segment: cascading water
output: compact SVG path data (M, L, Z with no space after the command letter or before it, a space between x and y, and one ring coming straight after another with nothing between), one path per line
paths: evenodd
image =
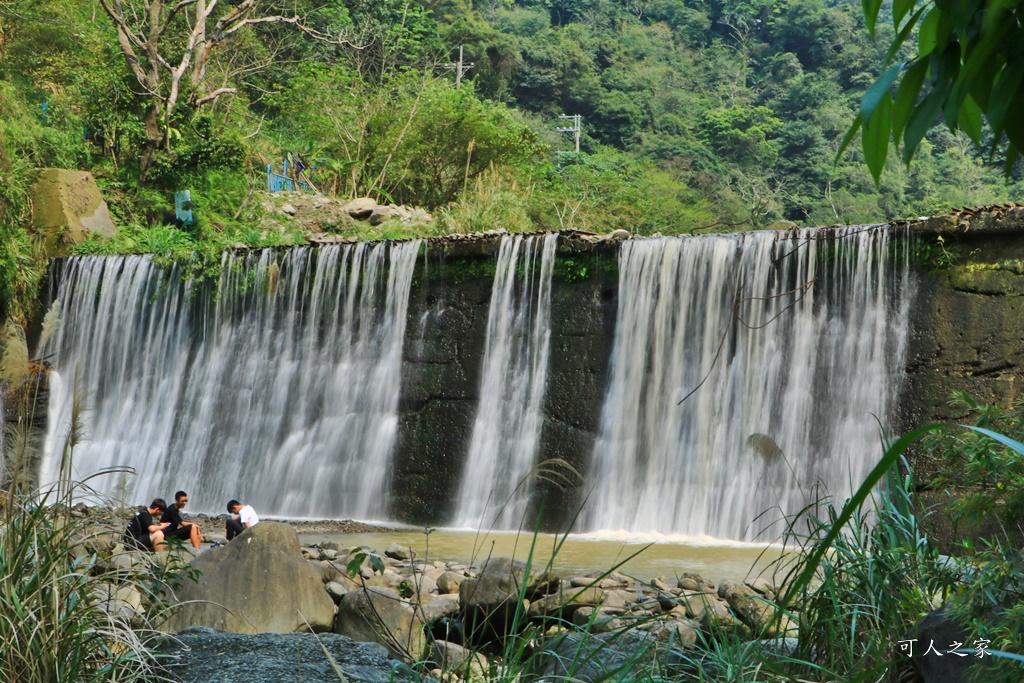
M536 452L543 420L541 411L549 356L551 283L558 235L553 234L542 237L506 236L502 238L490 301L479 404L459 493L455 524L460 527L515 528L521 523L529 501L530 484L524 480L536 464Z
M587 478L594 489L582 514L584 530L656 531L742 540L779 538L782 528L770 522L795 513L817 496L829 495L840 502L861 482L880 454L876 417L885 425L888 399L893 396L906 345L908 295L907 267L893 255L887 229L848 228L834 232L760 233L626 241L620 253L619 305L610 381L598 439Z
M65 320L44 352L52 362L49 430L40 480L54 481L69 425L75 385L86 410L82 417L87 438L75 450L74 470L82 477L109 467L130 465L138 474L127 481L133 502L171 496L176 489L188 490L197 511L217 511L232 497L254 505L261 513L289 516L381 518L386 514L387 479L396 433L402 350L411 280L420 242L269 250L224 256L218 296L187 283L179 270L163 271L144 256L71 258L51 272ZM125 484L108 475L95 482L103 492L113 492Z

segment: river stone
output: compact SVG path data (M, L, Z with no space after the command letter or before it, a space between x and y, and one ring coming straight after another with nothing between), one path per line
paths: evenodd
M138 589L129 584L119 586L108 582L102 582L92 587L90 594L96 600L98 605L106 614L130 621L143 614L145 610L142 605L142 595Z
M759 637L772 638L785 635L792 625L786 615L781 615L782 619L776 619L777 608L754 590L745 584L726 580L719 585L718 595L727 601L734 612L744 624L750 627L753 634Z
M448 594L453 593L458 593L460 589L461 584L465 578L463 574L450 571L444 571L441 575L437 577L437 586L440 593Z
M699 625L688 620L668 619L670 620L659 620L653 624L649 631L659 642L669 644L675 647L686 645L693 645L697 642Z
M328 651L349 683L433 683L431 679L415 673L401 663L390 658L387 650L379 644L356 642L344 636L329 633L319 634L268 634L248 635L228 634L205 629L190 629L164 641L159 650L163 671L171 680L180 683L280 683L298 681L305 683L339 683L339 679L323 649Z
M365 219L369 217L377 207L376 201L371 198L366 197L355 199L347 204L344 209L349 216L356 219Z
M558 577L539 566L533 564L527 577L525 563L511 558L495 557L487 560L481 567L477 579L464 579L459 588L461 607L465 609L477 608L489 611L494 609L518 598L523 586L525 599L531 600L544 594L548 588L558 583Z
M566 612L570 612L583 606L595 606L601 604L604 599L604 592L599 588L592 587L588 588L571 588L567 590L561 590L557 593L545 596L531 603L528 614L533 617L561 615Z
M444 617L449 617L455 615L459 610L459 601L457 596L439 596L417 607L417 613L424 622L429 625Z
M382 224L392 216L392 210L386 206L376 206L369 216L369 224L376 226Z
M592 633L601 633L621 630L625 625L622 619L617 618L623 610L588 606L577 609L572 615L572 620L575 625Z
M325 589L329 596L333 599L336 604L340 601L343 596L349 592L349 589L340 583L332 581L325 584Z
M338 613L334 632L361 641L376 642L385 646L393 656L415 662L426 653L427 640L424 631L424 622L412 607L401 599L395 590L383 587L369 587L347 593L338 604Z
M605 589L619 588L622 584L618 581L609 577L598 578L590 577L575 577L570 580L572 587L587 587L594 586Z
M443 670L456 672L460 677L484 678L487 674L488 668L488 660L484 655L457 644L442 640L437 640L432 643L429 659Z
M295 529L284 523L264 521L246 530L226 546L205 552L190 563L189 568L198 572L198 580L185 580L175 595L180 604L161 629L173 632L193 626L204 626L234 633L290 632L311 630L320 631L330 630L334 620L335 605L324 589L320 574L310 562L302 559Z
M385 573L372 576L364 581L364 586L370 586L390 588L397 591L401 591L403 584L407 584L407 580L400 575L393 573L385 572Z
M32 205L32 224L36 232L42 237L43 251L47 257L67 255L71 246L79 244L92 235L112 237L116 230L107 206L92 175L84 171L50 168L40 170L38 178L31 191Z
M399 543L393 543L384 551L384 555L390 558L409 561L414 560L417 556L415 552L411 547L398 544Z

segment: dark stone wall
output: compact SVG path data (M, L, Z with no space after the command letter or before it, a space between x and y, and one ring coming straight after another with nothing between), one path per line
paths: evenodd
M442 524L450 520L476 414L490 297L498 244L497 240L471 247L431 244L415 272L407 323L394 480L400 493L389 502L394 518L412 523ZM585 468L598 430L613 336L617 302L617 246L613 244L583 247L571 240L560 242L552 285L551 342L539 459L559 458L581 473ZM581 493L578 488L541 483L535 501L544 501L544 527L557 528L572 513ZM569 470L555 466L564 474Z
M1020 399L1024 390L1024 212L1016 210L1006 212L987 212L973 216L934 218L911 227L916 294L910 313L910 332L905 375L895 413L897 434L931 422L961 422L968 416L949 402L952 391L964 391L981 403L996 403L1005 407ZM925 485L949 465L919 451L911 457L918 483Z

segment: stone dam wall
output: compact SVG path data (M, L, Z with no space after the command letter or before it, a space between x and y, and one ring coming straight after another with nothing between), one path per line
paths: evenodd
M1020 399L1024 384L1024 209L995 207L968 215L964 213L892 225L903 234L895 240L909 242L908 261L914 275L905 372L892 379L900 385L890 421L894 435L932 421L958 422L965 417L948 403L952 390L963 390L979 401L1008 405ZM437 525L450 521L477 407L491 290L501 236L429 240L415 266L404 342L396 449L387 505L392 520ZM619 295L618 254L621 242L567 233L559 241L551 294L551 340L538 459L560 458L580 473L585 471L600 429L601 414L608 385ZM582 502L584 488L572 488L542 482L546 528L563 528ZM915 452L911 459L922 488L947 465Z

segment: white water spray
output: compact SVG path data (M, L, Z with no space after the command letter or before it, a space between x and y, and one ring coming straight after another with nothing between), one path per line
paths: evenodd
M230 497L253 504L261 513L287 516L380 519L387 513L387 481L396 433L402 349L412 275L420 243L407 243L268 250L224 256L218 296L187 283L178 269L160 270L145 256L71 258L54 273L65 318L60 330L44 351L52 361L50 421L40 481L55 480L76 386L87 411L84 415L86 439L75 451L74 468L79 477L112 467L130 465L137 474L126 481L131 502L145 502L157 496L169 499L178 488L188 490L196 511L219 512ZM109 476L93 481L104 493L113 493L125 484Z
M609 387L602 417L602 426L587 478L594 490L582 514L583 530L661 531L737 540L776 539L781 533L780 517L795 513L817 496L830 495L840 504L863 479L881 454L876 417L885 425L890 397L894 397L906 347L908 292L906 264L895 261L886 229L846 228L830 239L825 231L775 232L627 241L620 252L619 308Z
M542 410L550 343L550 310L551 286L557 234L542 237L506 236L502 239L490 302L479 403L457 501L456 526L504 529L517 528L526 512L532 487L527 477L537 463L537 448L543 421Z

